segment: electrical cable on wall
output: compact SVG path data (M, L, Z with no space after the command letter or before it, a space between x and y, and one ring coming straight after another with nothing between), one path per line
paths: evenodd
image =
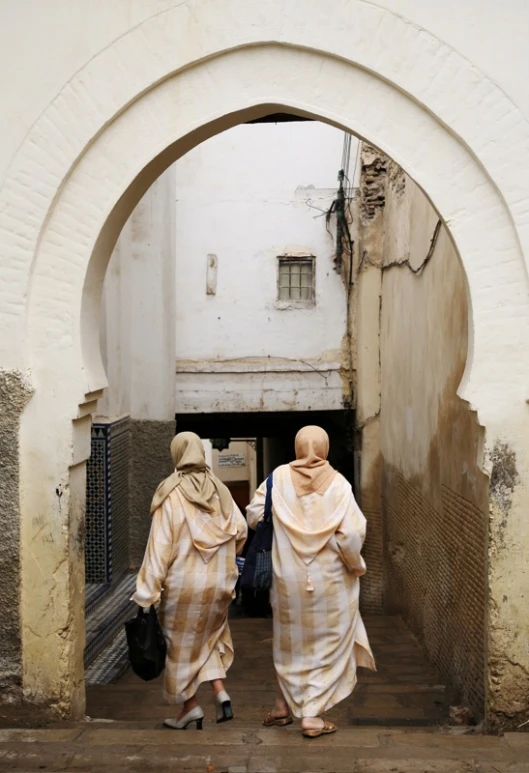
M334 262L336 271L342 272L344 251L348 254L349 262L346 291L346 334L348 341L348 372L349 394L343 403L346 409L352 410L354 404L352 338L351 326L352 304L352 290L354 282L353 264L354 258L354 241L351 234L352 216L349 205L353 198L354 184L359 155L359 145L357 150L352 180L348 177L352 139L352 135L345 132L342 155L342 167L338 174L339 187L335 198L326 213L326 230L331 236L330 225L332 216L336 215L336 242ZM347 180L347 187L343 184Z

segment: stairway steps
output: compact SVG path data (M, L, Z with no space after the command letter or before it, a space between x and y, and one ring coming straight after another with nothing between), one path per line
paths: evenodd
M125 632L122 627L115 637L85 671L85 681L88 686L113 684L129 669L128 650Z

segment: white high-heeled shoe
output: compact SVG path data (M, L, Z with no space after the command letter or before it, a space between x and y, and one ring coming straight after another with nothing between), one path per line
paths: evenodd
M219 723L225 722L233 719L234 717L230 698L226 691L220 691L215 697L217 711L216 722Z
M164 720L163 725L169 728L179 730L186 730L189 725L195 722L197 731L202 729L204 714L203 710L198 705L179 720L173 719L168 719Z

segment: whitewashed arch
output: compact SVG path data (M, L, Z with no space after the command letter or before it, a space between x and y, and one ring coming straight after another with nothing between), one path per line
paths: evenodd
M82 464L89 452L89 422L83 419L105 382L97 342L98 305L105 268L119 230L146 187L177 157L212 134L266 112L286 109L321 119L366 138L396 160L425 191L442 216L459 251L467 277L472 315L473 344L460 393L478 409L481 421L494 433L507 426L515 442L527 429L527 418L511 408L524 402L529 373L529 357L523 353L529 327L529 301L526 265L529 252L529 228L524 196L528 170L518 159L529 158L529 126L507 96L466 60L430 34L390 12L359 0L338 0L331 16L318 0L306 0L302 22L297 1L225 0L221 6L204 0L192 0L151 17L96 56L72 78L32 128L9 169L0 194L1 246L7 258L0 305L5 333L2 357L6 367L30 368L35 393L23 415L21 434L21 499L24 575L22 614L24 637L24 682L26 694L53 701L63 713L82 706L82 617L79 572L82 560L71 540L82 517ZM52 556L40 540L40 512L57 550ZM43 612L38 624L28 618L29 600L39 603ZM520 439L519 454L529 463L527 449Z
M90 144L65 181L42 230L30 280L26 338L31 358L53 340L66 340L57 327L64 311L63 323L70 332L75 351L83 354L76 367L84 367L83 394L101 389L105 384L98 354L97 325L98 314L96 285L101 285L111 248L133 205L164 167L205 138L238 122L272 110L292 109L301 114L320 118L368 139L401 164L426 192L443 217L458 248L467 274L475 335L462 395L478 406L477 390L482 388L491 355L497 363L506 353L498 323L502 309L512 316L514 303L527 325L527 279L518 235L505 200L485 169L463 143L417 103L367 71L311 50L264 45L237 48L161 81L122 112ZM50 367L50 355L60 353L55 343L45 357L46 369ZM50 329L45 323L47 306L54 321ZM84 289L85 275L92 255L93 263ZM487 272L494 269L493 283Z

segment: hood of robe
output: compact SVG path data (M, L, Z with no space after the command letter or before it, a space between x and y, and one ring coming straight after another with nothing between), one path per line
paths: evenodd
M278 488L274 486L272 493L274 512L274 523L277 519L286 533L295 552L308 566L327 544L339 527L343 520L350 505L350 490L345 486L335 486L324 495L316 493L298 498L289 507ZM323 507L324 497L333 497L330 508L328 503Z
M192 511L186 507L185 516L193 544L200 554L204 563L208 563L222 545L237 537L237 516L235 511L228 519L222 514L217 516L196 509Z

